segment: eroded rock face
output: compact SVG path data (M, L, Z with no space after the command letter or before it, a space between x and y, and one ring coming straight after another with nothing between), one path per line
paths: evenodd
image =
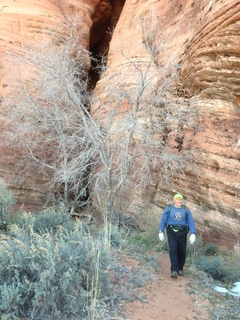
M240 126L240 109L237 101L240 93L239 62L239 53L240 49L236 41L239 41L240 31L239 23L240 19L240 1L224 1L220 3L212 3L202 20L198 24L191 40L188 44L184 52L182 73L184 86L188 87L190 107L197 110L203 129L190 137L191 141L189 147L196 146L198 155L195 159L198 168L195 174L196 181L191 180L195 187L195 200L200 207L201 218L200 222L206 238L211 239L225 247L232 243L238 244L239 239L239 230L238 226L239 216L239 184L240 178L239 174L240 142L239 138Z
M153 40L156 46L162 44L156 59L158 64L167 65L170 61L180 67L180 76L176 94L178 100L188 105L195 116L181 132L169 132L167 139L168 145L174 149L179 148L181 142L181 150L194 150L194 165L186 168L183 175L175 177L172 187L167 187L161 182L146 189L135 195L132 210L139 218L144 220L146 214L152 217L160 217L163 207L172 200L173 193L177 191L183 193L186 199L186 203L193 211L196 221L198 230L204 238L223 248L232 247L238 248L240 232L239 227L240 212L239 207L240 184L239 173L240 141L239 74L239 41L240 1L162 1L158 2L133 0L126 2L111 43L108 60L109 69L119 72L119 76L126 71L124 60L119 49L119 39L125 39L121 43L122 51L127 52L129 57L134 57L143 63L148 58L148 54L143 45L143 34L141 30L141 18L147 19L154 32ZM98 82L96 90L97 96L104 90L104 78ZM103 107L96 105L94 112L101 114ZM126 75L125 85L129 86L131 82ZM109 71L105 75L111 80L111 72ZM135 48L141 48L137 53ZM143 208L144 214L139 214Z
M157 227L163 207L172 200L172 196L175 191L181 192L186 198L186 203L191 209L195 217L198 231L203 234L204 238L222 247L239 249L240 191L240 161L240 100L239 71L240 57L239 53L240 23L240 0L164 0L160 1L144 0L115 0L43 1L39 4L29 0L9 1L5 0L0 9L0 50L2 58L7 50L17 53L21 43L36 37L40 39L43 34L50 39L61 23L71 21L70 17L75 17L79 24L79 47L91 50L95 53L108 51L108 71L95 87L95 96L100 97L105 90L106 80L111 81L111 71L115 76L126 73L125 85L129 87L126 64L122 56L123 51L143 65L150 55L144 43L141 21L147 22L147 26L154 31L150 41L160 49L155 57L155 66L177 65L179 73L174 99L186 105L194 116L189 119L188 125L182 128L180 132L169 132L165 142L174 150L194 150L194 164L187 167L182 175L175 177L171 188L159 182L134 195L131 211L141 223L142 216L138 213L144 211L144 216L156 221ZM13 189L20 204L42 204L45 199L41 176L29 171L25 175L23 181L15 181L14 168L16 162L12 155L15 151L3 149L0 158L0 174ZM6 68L3 61L0 66L1 78L0 92L6 92L8 88ZM97 115L107 111L108 106L94 105L93 112ZM106 29L114 30L113 37ZM159 84L163 75L159 74Z

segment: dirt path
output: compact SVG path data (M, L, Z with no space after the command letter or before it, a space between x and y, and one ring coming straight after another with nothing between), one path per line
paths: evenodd
M148 284L138 291L147 296L147 302L145 303L138 300L131 303L127 303L125 309L130 320L209 320L210 318L204 307L203 303L199 301L196 295L189 293L189 285L190 279L187 275L183 277L178 277L178 279L174 279L170 278L170 266L169 257L164 255L159 255L160 268L157 279L155 283Z

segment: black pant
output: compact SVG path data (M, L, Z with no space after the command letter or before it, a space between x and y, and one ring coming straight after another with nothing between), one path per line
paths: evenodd
M170 228L172 227L168 227L167 230L168 242L170 250L171 271L176 271L183 270L183 268L185 264L186 256L187 236L187 232L186 230L182 230L177 232L175 232Z

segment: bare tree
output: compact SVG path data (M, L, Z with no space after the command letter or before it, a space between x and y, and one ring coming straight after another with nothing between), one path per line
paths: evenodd
M181 150L169 148L166 140L169 132L180 132L188 120L189 112L187 105L178 101L175 92L178 79L179 66L170 60L166 65L160 66L157 58L165 43L156 44L155 33L152 28L148 26L144 18L141 22L142 30L143 47L135 46L136 50L125 51L121 44L125 41L119 41L119 47L121 65L112 70L108 67L102 76L101 87L104 91L101 100L94 101L92 113L96 120L101 126L101 132L104 137L104 141L101 159L101 168L92 172L94 176L94 194L98 194L97 199L101 199L108 220L114 213L114 201L119 192L124 190L128 193L137 188L143 188L155 181L161 181L169 184L176 173L181 171L191 159L190 152ZM137 53L141 51L141 56Z
M98 67L101 73L101 86L105 89L99 101L99 95L95 95L93 103L91 95L88 91L88 80L86 70L86 52L80 50L71 33L66 40L35 47L24 54L21 63L33 77L28 81L21 80L21 74L16 77L18 86L14 88L15 94L5 98L5 103L8 107L10 122L19 124L8 134L15 146L24 151L24 156L28 157L27 165L36 165L46 176L52 190L63 191L65 204L68 204L69 196L72 192L77 200L86 195L86 190L90 185L91 195L102 207L106 225L110 225L114 210L116 195L123 190L133 190L137 187L143 188L156 179L169 183L176 172L180 172L190 159L189 153L181 150L171 150L166 143L167 134L172 130L180 132L188 117L186 105L179 103L174 94L178 77L178 65L171 62L161 67L158 63L158 55L165 43L161 43L157 46L153 31L143 19L141 22L143 43L144 59L138 55L138 47L135 54L126 52L119 44L122 59L121 68L112 70L104 65Z
M18 57L9 56L17 67L12 74L14 81L14 86L12 90L12 94L6 97L4 103L8 111L9 122L7 135L9 143L19 150L22 156L26 158L24 170L33 165L42 172L49 184L50 190L64 194L64 201L67 206L70 194L74 194L76 200L86 196L87 188L87 173L91 164L91 159L96 158L95 154L99 143L101 143L99 128L90 116L89 111L91 100L91 95L88 91L88 85L87 76L88 68L86 64L88 52L79 49L78 40L72 34L64 41L57 40L52 43L46 42L39 44L33 43Z

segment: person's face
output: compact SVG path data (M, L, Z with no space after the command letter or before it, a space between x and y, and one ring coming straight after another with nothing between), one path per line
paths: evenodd
M176 198L178 199L174 199L174 205L177 207L181 207L183 202L184 201L180 198Z

